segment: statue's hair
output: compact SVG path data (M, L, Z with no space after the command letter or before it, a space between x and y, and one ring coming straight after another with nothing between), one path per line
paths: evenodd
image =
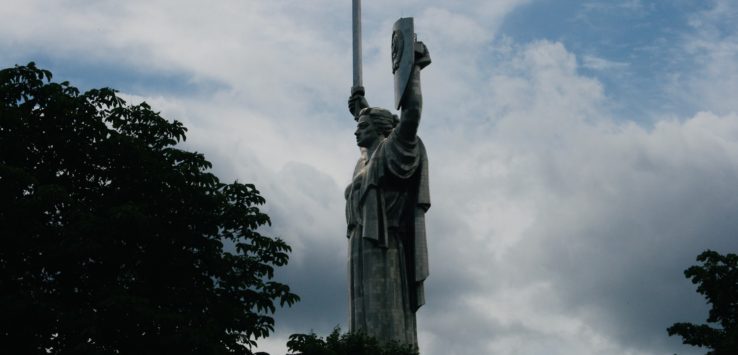
M371 121L372 125L379 131L379 133L387 137L396 126L399 122L398 116L393 114L388 110L382 108L374 107L368 107L360 110L359 116L368 116Z

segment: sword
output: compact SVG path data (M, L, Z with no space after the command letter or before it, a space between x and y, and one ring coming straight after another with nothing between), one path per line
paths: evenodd
M353 86L351 90L351 95L358 94L364 95L363 79L362 74L362 57L361 34L361 0L353 0L352 5L352 19L353 41Z

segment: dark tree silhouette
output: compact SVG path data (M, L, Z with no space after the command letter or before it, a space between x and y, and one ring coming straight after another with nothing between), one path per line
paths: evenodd
M248 354L255 341L273 331L275 304L291 305L299 299L286 285L272 281L275 267L286 265L290 248L282 240L259 234L258 227L271 222L257 207L265 202L253 185L237 183L224 184L208 170L212 167L203 155L178 149L174 146L185 138L186 129L179 121L168 122L146 104L128 105L111 89L96 89L81 93L67 82L51 83L51 73L32 64L0 70L0 343L5 354L119 353L124 354Z
M688 268L684 273L687 278L691 278L693 283L699 285L697 291L704 296L712 307L707 318L707 323L717 323L715 327L706 324L676 323L666 330L670 336L677 335L682 336L684 344L712 349L707 354L721 355L738 354L738 255L734 254L722 255L714 251L708 250L700 254L696 259L703 264Z
M418 355L418 352L414 349L412 345L405 345L394 342L383 343L376 339L365 335L361 333L349 333L341 334L340 330L337 326L329 336L324 339L314 333L306 334L292 334L287 344L292 355Z

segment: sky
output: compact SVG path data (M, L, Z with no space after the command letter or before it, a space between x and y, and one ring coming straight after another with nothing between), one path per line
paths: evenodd
M735 253L738 249L738 53L738 3L731 0L607 0L376 0L363 2L364 83L370 105L391 108L393 100L390 46L391 24L400 17L414 17L418 39L426 44L434 62L422 72L424 107L420 130L430 158L431 208L427 216L431 276L426 282L426 304L417 312L420 348L424 355L509 354L698 354L706 351L682 345L679 337L668 337L665 329L675 322L704 322L709 308L683 273L704 249ZM182 148L205 153L221 180L254 183L268 201L264 208L274 222L264 233L285 239L293 248L290 264L279 271L276 278L289 284L303 301L276 313L276 333L259 342L259 350L284 355L289 334L313 331L325 336L336 326L347 327L347 250L343 194L359 153L354 137L355 123L346 107L351 85L351 9L349 1L225 0L212 1L174 0L83 1L0 0L0 68L34 62L81 89L113 86L131 103L147 101L166 118L180 120L190 130Z

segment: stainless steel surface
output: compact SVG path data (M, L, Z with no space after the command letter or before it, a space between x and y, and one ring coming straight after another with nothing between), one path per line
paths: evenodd
M361 33L361 0L353 0L352 6L353 50L353 87L359 87L363 85L362 66L362 56Z

